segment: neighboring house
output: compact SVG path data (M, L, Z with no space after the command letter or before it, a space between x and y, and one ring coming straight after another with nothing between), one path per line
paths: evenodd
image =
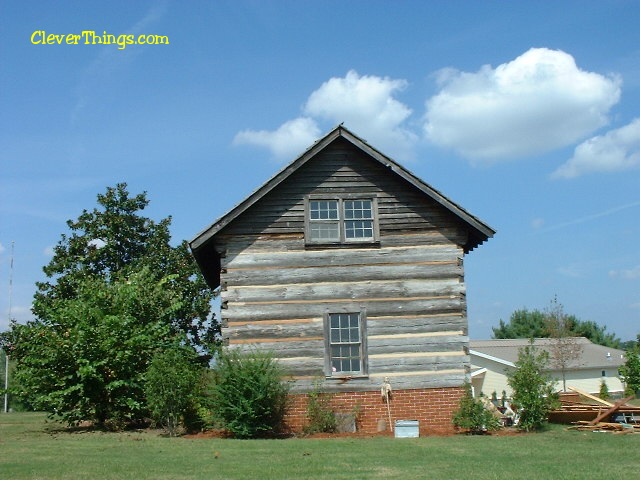
M490 397L494 391L500 398L504 390L509 398L513 392L507 383L507 374L515 368L519 350L530 344L528 339L497 339L495 340L470 340L470 351L472 367L472 384L476 397L481 393ZM579 337L574 340L581 348L580 359L571 362L565 374L567 387L574 387L591 394L597 394L600 390L601 382L605 381L610 393L620 393L625 390L618 373L619 367L625 363L624 351L594 344L584 337ZM545 350L551 354L550 346L554 340L547 338L538 338L533 342L536 347ZM554 368L551 360L549 371L557 381L557 390L562 391L562 373L558 368Z
M211 289L220 287L223 335L231 346L244 349L255 348L273 351L293 379L292 404L287 421L295 431L306 423L306 393L320 385L333 395L334 406L345 411L358 410L358 423L362 431L377 431L389 416L380 392L386 378L394 391L389 406L392 419L420 420L422 430L451 429L451 413L456 409L469 367L466 307L463 256L495 234L493 229L342 126L336 127L247 198L193 239L191 249Z

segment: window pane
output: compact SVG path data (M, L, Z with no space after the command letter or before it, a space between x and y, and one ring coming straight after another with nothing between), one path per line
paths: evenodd
M332 328L330 330L330 342L333 343L339 343L340 341L340 329L336 329Z
M371 220L355 221L357 220L349 220L345 222L345 235L347 239L358 239L373 238L373 221Z
M344 200L344 209L345 219L349 220L352 219L373 219L372 208L372 200Z
M349 341L352 342L359 342L359 329L357 328L351 328L350 330L349 328L350 336Z
M310 220L338 220L338 202L334 200L324 200L322 201L310 201L309 206Z
M329 314L329 330L331 366L333 372L358 372L361 370L360 335L360 315L356 313L342 313L338 314Z
M312 222L310 228L311 239L317 241L339 241L340 237L339 232L339 225L336 223Z

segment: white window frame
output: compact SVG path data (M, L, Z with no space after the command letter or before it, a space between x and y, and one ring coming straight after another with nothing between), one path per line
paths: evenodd
M366 194L322 195L314 195L305 196L305 240L306 244L315 245L333 245L356 244L370 244L379 242L379 220L377 200L376 195ZM358 201L356 200L370 201L372 218L363 220L371 220L372 224L372 236L362 238L346 238L346 222L353 220L357 221L359 219L345 219L345 201ZM337 202L337 207L338 219L311 219L311 202L324 201ZM334 240L313 239L311 235L312 224L330 224L338 226L338 238Z
M325 373L326 377L335 377L339 378L350 377L364 377L368 376L367 346L366 319L366 310L363 308L358 311L326 311L323 318L324 324L325 358ZM359 336L358 341L338 342L332 342L331 337L331 318L336 315L358 315L358 324ZM332 347L338 345L348 345L352 346L356 345L358 348L359 366L359 370L339 371L333 368Z

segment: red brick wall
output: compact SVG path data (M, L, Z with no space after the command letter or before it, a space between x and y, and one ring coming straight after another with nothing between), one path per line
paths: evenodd
M398 420L418 420L420 427L420 435L453 433L454 429L451 420L454 412L458 409L460 400L464 394L464 390L458 387L449 388L400 390L393 392L390 402L391 418L392 423ZM333 394L331 404L335 412L344 413L358 412L357 421L357 428L359 432L370 433L377 433L380 418L385 421L389 432L387 406L379 391L347 392ZM304 394L290 395L291 403L286 419L287 424L292 431L301 432L307 424L307 404L308 396Z

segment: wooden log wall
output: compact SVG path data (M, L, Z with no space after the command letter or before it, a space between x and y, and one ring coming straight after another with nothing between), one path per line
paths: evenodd
M363 378L327 378L324 383L329 391L377 390L387 376L395 388L457 387L461 385L469 365L463 258L467 233L459 219L410 184L344 141L336 141L288 178L216 235L216 249L221 255L221 290L223 333L231 345L241 349L258 348L273 351L295 380L294 391L306 391L319 378L325 378L324 364L323 316L325 312L356 312L366 309L368 376ZM377 198L380 238L375 244L352 244L339 248L305 244L304 198L307 194L365 193Z

